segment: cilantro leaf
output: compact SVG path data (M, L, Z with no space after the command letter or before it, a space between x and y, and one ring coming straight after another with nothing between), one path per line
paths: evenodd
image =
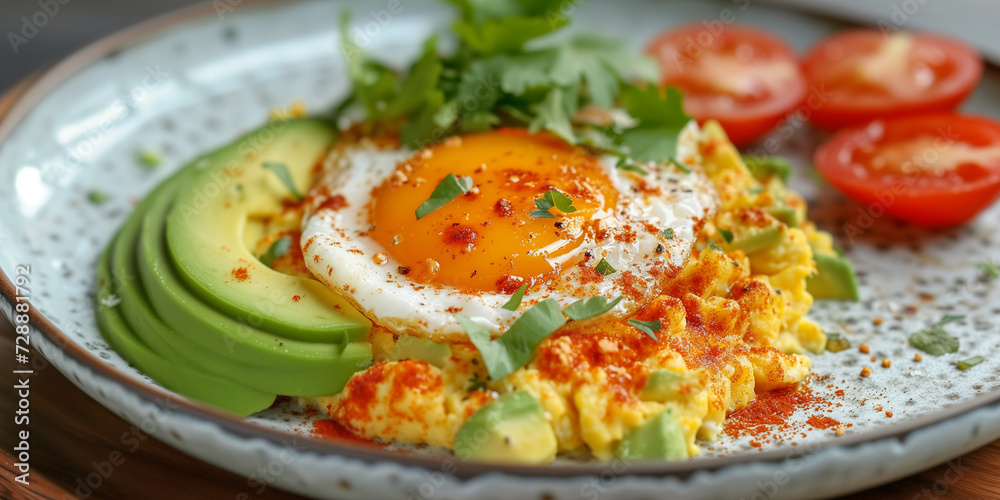
M491 340L490 332L462 314L453 314L465 330L470 340L479 351L492 380L500 380L528 363L533 355L535 348L549 335L565 324L565 318L555 299L546 299L528 309L522 316L518 318L502 336L495 340Z
M621 142L628 150L631 157L640 162L659 163L670 161L675 157L678 135L682 128L692 119L683 111L681 92L671 85L663 91L655 85L647 85L643 88L635 85L627 85L622 92L622 103L625 110L640 124L621 133ZM680 168L687 169L684 165L674 161Z
M554 207L565 213L572 213L578 210L573 206L572 201L567 195L555 190L550 190L545 193L541 199L535 199L534 202L537 209L529 213L529 216L537 218L557 218L549 210Z
M397 78L395 73L386 66L369 58L364 52L349 36L350 20L350 13L346 11L341 16L340 25L341 43L348 67L348 73L352 82L353 92L349 99L353 98L361 105L369 119L381 118L385 105L397 95Z
M727 244L731 244L734 238L733 232L730 230L722 228L717 228L718 231L724 240Z
M550 71L554 82L559 85L571 85L581 81L585 84L591 100L598 106L607 108L612 107L620 89L619 84L633 76L639 76L649 80L654 80L659 76L656 63L628 49L622 41L587 35L575 37L557 52Z
M520 51L525 43L532 39L559 29L567 24L568 20L552 20L542 17L510 16L491 20L478 24L463 20L458 21L453 24L453 29L458 36L472 51L481 56L487 56Z
M609 301L605 296L594 296L586 299L582 299L573 303L566 307L563 311L571 320L583 320L598 316L607 312L614 308L623 299L623 295Z
M555 87L548 91L544 100L537 105L535 117L529 125L529 131L534 132L545 129L554 133L568 142L575 143L576 137L570 117L576 112L575 106L569 105L570 100L575 100L574 92L578 92L578 89L564 89L560 87Z
M708 247L712 250L725 254L725 251L720 247L712 240L708 240Z
M596 266L595 269L597 272L603 276L607 276L616 272L617 272L603 257Z
M153 149L142 149L136 152L136 158L143 167L148 170L153 170L157 168L162 161L162 154L159 150Z
M262 166L266 169L272 171L285 186L296 200L301 200L303 196L297 189L287 167L284 163L270 162L264 162Z
M290 251L292 240L289 236L282 236L282 237L273 242L265 253L259 257L260 262L268 267L272 267L273 261L278 258L282 257Z
M667 228L659 233L659 236L664 238L667 239L673 239L674 237L674 232L673 228Z
M957 369L964 371L969 369L981 363L986 360L981 356L975 356L961 361L957 363Z
M627 320L629 324L643 332L658 342L658 340L656 333L662 329L661 322L657 320L651 321L644 321L632 319L631 318Z
M524 295L529 283L525 282L515 292L511 297L508 302L501 306L504 309L510 311L517 311L522 301Z
M418 220L447 204L459 196L469 191L472 187L473 182L471 177L456 178L454 174L449 173L435 188L428 199L417 208L415 214Z
M945 315L941 320L931 326L910 335L909 341L912 346L934 356L940 356L946 353L956 352L959 347L959 340L947 334L944 326L950 323L964 319L964 316L958 315Z
M381 112L384 117L396 117L408 115L422 108L426 97L436 89L442 68L442 63L437 51L437 36L432 36L425 42L423 55L413 65L401 85L394 98L386 103L385 109Z

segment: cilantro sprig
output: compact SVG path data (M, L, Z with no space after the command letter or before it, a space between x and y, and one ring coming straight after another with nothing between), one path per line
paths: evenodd
M528 285L527 281L519 287L511 297L508 302L501 306L504 309L510 311L517 311L522 301Z
M662 327L661 322L657 320L651 321L645 321L633 319L631 318L627 320L629 324L643 332L654 340L658 341L656 334L656 332L660 331Z
M555 190L550 190L545 193L541 199L534 199L536 210L531 211L528 215L535 218L557 218L549 210L554 207L564 213L572 213L578 210L573 206L573 202L567 195Z
M690 170L676 159L678 133L691 120L683 111L680 92L674 88L661 89L655 82L659 75L656 62L619 41L588 35L579 35L556 41L546 37L569 24L569 19L561 14L563 0L500 0L488 2L473 0L449 0L460 12L451 29L459 44L454 51L440 55L436 35L429 38L419 59L401 73L369 56L352 40L349 16L345 14L341 21L342 44L354 90L335 110L335 116L349 109L359 108L368 123L399 124L400 140L410 148L421 148L453 135L487 130L501 126L521 126L533 131L548 131L570 142L620 157L619 167L641 174L646 170L635 163L674 164L682 171ZM634 119L627 125L613 125L600 129L577 116L577 111L592 104L605 109L620 105Z
M596 271L603 276L607 276L617 272L603 257L595 267Z

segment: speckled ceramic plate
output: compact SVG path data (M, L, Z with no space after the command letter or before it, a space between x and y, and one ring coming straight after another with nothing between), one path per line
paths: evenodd
M805 167L818 139L794 116L768 145L800 164L793 183L810 201L813 219L837 236L858 269L863 298L860 303L818 302L811 313L829 332L842 332L855 346L867 342L872 352L864 356L855 349L816 356L810 388L821 403L802 405L790 419L791 428L769 439L725 436L716 443L704 443L701 457L681 463L598 463L563 460L546 467L515 467L461 462L434 450L405 450L401 453L323 440L300 433L302 420L287 408L238 419L171 394L126 364L99 336L92 309L95 259L138 198L196 154L227 142L264 121L269 109L302 98L312 110L328 107L347 91L334 25L342 3L251 4L232 1L234 9L199 8L142 25L85 49L47 73L0 124L0 278L5 314L11 317L15 278L30 265L31 346L91 396L148 432L191 454L248 477L248 495L264 483L318 497L355 498L431 497L452 498L631 498L675 495L704 498L798 498L830 496L882 483L944 461L1000 437L1000 282L982 281L976 263L1000 260L1000 205L959 230L926 233L879 218L878 207L865 208L845 202ZM795 12L737 2L594 2L567 2L576 12L576 30L597 30L626 38L637 48L658 29L685 20L730 18L776 30L800 50L841 25ZM438 4L407 0L383 3L351 2L367 48L397 65L412 59L425 35L443 25L450 14ZM949 329L962 340L960 352L915 363L906 336L948 313L967 316ZM1000 118L999 74L992 68L966 108ZM163 151L163 165L153 171L141 167L135 154L146 147ZM987 361L964 373L955 369L956 360L980 354ZM837 420L848 429L842 437L823 427L824 417ZM100 206L86 201L91 189L110 195ZM858 376L863 366L872 366L871 377ZM881 358L893 360L890 368L881 368Z

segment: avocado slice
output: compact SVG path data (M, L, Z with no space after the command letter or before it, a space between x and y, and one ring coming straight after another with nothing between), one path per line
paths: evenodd
M780 202L772 206L767 208L767 212L774 218L790 227L799 227L799 220L798 211L782 202Z
M445 363L452 355L451 345L447 344L439 344L427 339L403 334L399 336L393 347L389 352L389 360L396 361L404 359L421 360L438 367L443 367Z
M329 343L365 340L371 324L340 296L318 281L279 273L262 264L245 243L244 232L250 220L280 214L283 200L290 199L290 192L276 173L264 164L283 164L295 185L305 187L316 166L323 159L338 132L330 123L316 119L298 119L272 123L195 162L191 177L178 193L177 198L167 217L166 232L170 255L181 279L201 299L231 316L254 319L250 324L282 337L309 342Z
M337 377L338 370L329 365L312 367L308 365L276 368L277 363L270 364L267 369L242 362L236 348L227 353L217 353L198 345L163 322L154 310L141 283L137 251L140 229L151 208L157 208L155 217L162 221L163 206L169 203L179 181L171 179L144 200L126 222L113 242L111 264L123 317L145 344L168 360L193 365L210 374L225 378L255 390L276 394L299 396L327 395L339 391L358 365L370 359L362 348L358 356L350 356L357 348L341 351L339 345L333 348L341 353L339 364L343 365L346 351L347 364L351 369ZM228 318L214 319L238 332L241 325ZM193 330L203 334L206 330ZM198 314L188 310L186 314ZM274 344L273 335L269 343Z
M777 244L781 242L784 238L787 230L786 226L775 221L775 223L764 227L744 226L739 226L728 229L732 232L733 237L731 242L727 242L723 241L720 245L726 252L736 249L743 250L747 255Z
M788 183L793 169L790 163L784 157L758 156L744 155L741 158L753 177L762 183L766 183L772 177L777 176L784 184Z
M253 316L231 317L209 306L185 287L172 265L165 242L165 217L177 190L184 183L182 178L165 183L161 188L163 193L157 192L150 196L150 204L147 213L143 216L137 263L142 286L155 313L179 336L216 355L237 360L241 363L265 369L258 377L271 377L271 373L298 373L300 378L313 378L308 382L288 382L302 384L299 392L279 392L286 395L311 396L329 395L339 392L353 373L369 366L372 358L370 345L365 342L339 343L314 343L282 338L252 326L256 321Z
M669 407L664 411L628 432L619 444L616 450L616 456L623 460L681 460L688 457L687 446L683 430L678 417L674 413L673 409Z
M821 254L814 251L813 258L817 267L817 273L807 278L807 290L815 299L849 300L854 301L860 300L859 288L855 272L851 263L846 257Z
M269 407L275 399L275 394L254 390L237 383L208 374L193 366L166 359L143 343L121 315L120 304L112 306L98 303L95 310L101 334L124 359L168 389L188 397L242 416L246 416ZM98 262L98 297L109 297L117 293L110 271L111 250L110 245Z
M536 464L549 463L555 456L557 449L556 437L539 402L529 393L524 390L505 394L478 409L462 426L456 435L454 449L459 458L511 463Z

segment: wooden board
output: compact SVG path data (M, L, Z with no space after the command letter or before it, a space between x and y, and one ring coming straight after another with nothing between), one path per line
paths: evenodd
M144 433L140 429L112 413L80 390L51 365L30 377L30 485L26 487L13 479L19 473L14 467L13 449L17 444L13 412L18 402L13 375L6 368L0 379L0 499L59 499L68 498L168 500L211 498L241 498L257 500L301 498L271 487L266 487L192 457ZM888 498L929 498L981 499L1000 498L1000 444L999 440L970 454L904 479L845 498L868 500ZM7 367L14 356L14 329L4 319L0 320L0 366ZM0 97L0 116L6 113L31 83L31 78Z

